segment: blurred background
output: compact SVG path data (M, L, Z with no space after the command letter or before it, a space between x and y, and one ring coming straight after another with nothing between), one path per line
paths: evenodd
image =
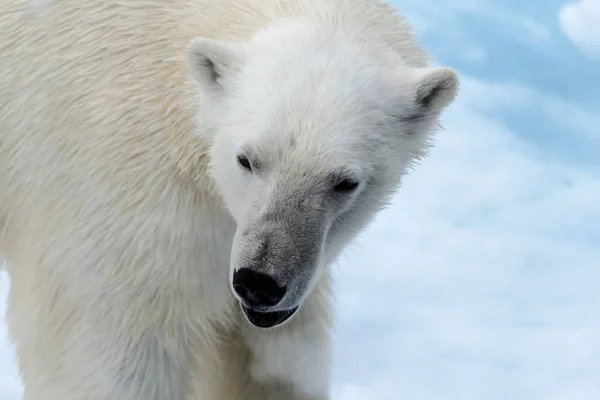
M334 400L600 400L600 95L600 0L397 0L392 2L413 23L420 42L431 52L438 63L455 68L463 80L458 100L443 117L444 130L438 135L435 150L406 179L395 200L337 263L337 314L333 378ZM0 400L20 400L22 391L12 349L4 325L0 325ZM4 315L9 283L7 274L0 274L0 315Z

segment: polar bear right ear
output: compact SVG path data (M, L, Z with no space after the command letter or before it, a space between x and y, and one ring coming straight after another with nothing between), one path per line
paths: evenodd
M453 102L457 95L459 87L459 79L457 74L453 69L440 67L426 67L417 69L413 78L414 102L415 109L409 118L414 121L425 119L438 117L443 110Z
M223 79L226 79L228 75L238 69L242 56L242 49L240 44L201 37L192 40L188 46L188 65L193 76L198 83L205 88L214 90L221 88Z

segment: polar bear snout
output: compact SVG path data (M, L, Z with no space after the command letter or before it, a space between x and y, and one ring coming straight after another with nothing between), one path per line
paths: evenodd
M283 298L286 292L286 288L279 285L274 278L266 274L255 271L249 268L242 268L234 273L232 285L235 292L239 297L240 301L247 307L255 309L264 309L276 306Z
M242 268L234 272L232 282L232 286L247 321L256 327L261 328L272 328L285 322L298 310L299 306L286 307L282 307L282 302L287 292L287 287L279 285L273 277L265 273L259 272L250 268Z
M313 281L317 279L321 248L325 237L324 228L317 215L312 219L308 213L303 214L284 212L275 212L273 207L269 211L255 217L254 221L241 226L235 237L231 262L231 288L247 319L252 325L263 328L270 328L281 324L291 317L310 293Z

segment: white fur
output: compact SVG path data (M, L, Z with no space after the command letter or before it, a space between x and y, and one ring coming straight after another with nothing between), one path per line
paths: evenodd
M48 7L56 0L30 0L29 3L30 11L34 14L38 14L42 12Z
M64 0L48 3L35 15L29 12L30 0L0 1L0 251L10 262L11 287L8 320L25 386L25 400L189 400L328 399L329 391L330 328L332 323L329 265L386 203L409 165L425 153L439 116L456 94L458 82L454 71L429 66L427 54L413 40L406 23L388 7L374 0L182 0L167 2L160 0ZM260 330L248 324L231 292L229 278L253 243L241 233L258 223L258 217L275 209L294 214L285 204L300 195L307 220L313 213L326 235L314 245L316 257L287 301L301 307L290 320L272 329ZM332 203L323 179L339 169L361 181L357 190ZM262 169L253 175L240 170L235 157L240 150L251 151Z

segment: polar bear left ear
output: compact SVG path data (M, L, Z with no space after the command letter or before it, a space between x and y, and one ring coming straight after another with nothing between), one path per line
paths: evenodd
M457 73L453 70L449 68L435 67L417 69L413 80L414 100L414 106L412 115L408 119L415 121L425 120L438 117L445 108L453 102L458 92L459 84L459 79Z
M198 83L204 87L213 90L221 88L222 82L230 74L234 72L238 69L242 56L242 45L240 44L201 37L192 40L188 46L188 65L193 76Z

